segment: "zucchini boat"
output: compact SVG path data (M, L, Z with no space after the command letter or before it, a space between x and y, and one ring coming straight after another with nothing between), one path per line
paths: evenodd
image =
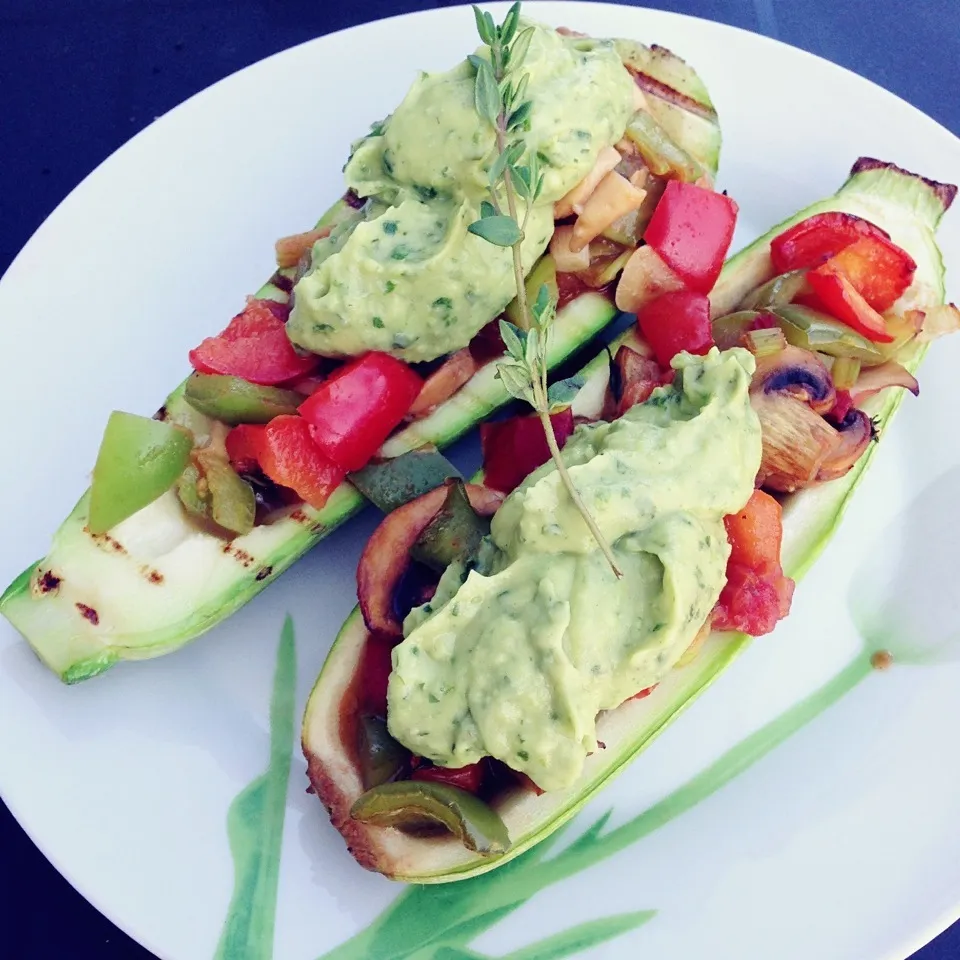
M838 193L797 213L728 260L711 294L716 341L728 335L732 323L740 336L758 304L782 320L775 330L763 323L752 326L762 336L789 333L790 345L778 347L786 358L798 338L817 354L820 374L804 368L781 387L815 396L828 367L821 362L838 342L821 334L828 328L844 341L832 368L839 384L845 362L860 350L873 361L847 390L847 409L834 422L841 435L839 460L829 464L822 453L802 484L788 480L792 452L768 450L767 422L760 413L764 442L762 467L782 503L782 572L795 579L805 574L833 533L877 446L872 440L887 427L902 398L904 386L916 388L913 376L932 337L958 328L956 307L944 305L944 266L933 234L957 190L871 159L861 158ZM302 744L311 785L359 864L395 879L420 883L443 883L475 876L507 863L568 821L710 685L751 641L746 632L706 632L654 688L600 713L595 726L599 748L586 757L579 779L572 786L540 793L520 778L498 782L481 797L415 783L417 757L395 755L399 745L387 735L385 722L371 730L362 712L369 676L377 645L392 642L369 630L370 610L357 608L343 625L307 703L302 726ZM813 314L791 313L782 287L796 280L790 275L773 278L771 243L819 214L849 214L853 230L881 228L916 268L890 316L887 342L870 341L827 321L825 328L801 324ZM611 377L607 356L600 356L559 388L572 398L573 415L591 419L599 416ZM618 341L641 354L650 353L633 329ZM844 426L866 423L866 433L845 447ZM481 485L470 490L474 508L482 507ZM761 380L761 403L776 378ZM445 831L421 832L426 822L444 825ZM757 366L771 361L759 350ZM894 326L905 316L908 330ZM839 397L830 383L831 404ZM860 409L849 408L851 395Z
M1 595L0 611L27 640L44 663L65 682L72 683L98 675L118 661L148 659L173 651L229 617L336 527L358 512L370 497L382 508L391 505L390 486L410 482L400 469L398 478L374 481L352 472L319 509L288 495L260 510L253 529L235 536L190 514L209 510L193 488L193 502L178 485L104 532L90 533L91 495L88 490L56 533L48 556L27 568ZM616 45L644 108L636 129L621 141L625 146L617 170L646 176L648 203L608 227L578 255L563 249L572 263L553 262L549 253L531 269L531 281L555 276L561 299L548 361L553 368L597 335L617 314L610 287L669 178L713 180L721 145L716 113L702 82L693 70L667 50L619 40ZM487 346L478 360L472 349L457 350L429 377L408 418L385 441L374 461L387 463L422 446L445 447L511 399L494 372L503 345ZM307 268L329 255L329 246L376 214L351 191L319 221L318 231L278 243L278 270L253 299L289 307L292 290L304 273L303 264L291 266L298 252L305 254ZM191 432L198 450L223 445L224 424L203 412L204 398L191 393L194 376L171 393L156 417ZM588 52L598 42L585 38L569 41ZM382 124L354 150L379 139ZM235 485L234 460L222 461ZM590 190L578 199L585 208Z

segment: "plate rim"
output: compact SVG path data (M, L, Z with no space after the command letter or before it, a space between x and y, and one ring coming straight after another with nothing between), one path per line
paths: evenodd
M159 136L157 129L183 108L242 75L267 68L270 62L307 47L337 40L346 41L352 35L361 33L373 25L429 19L448 20L468 12L470 4L461 4L413 11L374 18L302 41L268 55L227 74L180 101L126 140L94 166L65 194L22 245L0 276L0 286L17 283L17 274L38 235L60 217L65 206L95 177L109 176L109 169L130 145L150 136ZM564 8L589 16L588 9L625 10L681 23L704 25L740 35L750 44L758 41L778 47L840 73L845 80L872 88L871 94L891 98L909 111L916 119L930 125L930 133L960 146L960 138L940 122L885 86L827 58L785 41L740 26L709 18L646 6L589 0L536 0L534 15L552 17L551 9ZM0 785L0 796L19 826L44 857L84 900L137 943L159 957L167 957L151 939L121 917L115 916L99 895L88 893L73 871L59 861L55 853L30 825L29 813L9 799L9 788ZM902 960L925 946L960 919L959 900L954 906L942 909L936 918L901 947L893 944L884 952L882 960ZM492 11L505 11L510 4L506 0L482 5ZM0 755L0 780L4 779L5 763Z

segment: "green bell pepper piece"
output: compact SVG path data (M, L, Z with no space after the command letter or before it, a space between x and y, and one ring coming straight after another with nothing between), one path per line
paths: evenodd
M108 421L94 467L87 526L91 533L103 534L158 498L174 484L186 465L193 445L191 435L175 425L119 411L113 411Z
M468 792L448 785L430 781L407 781L386 783L370 789L356 800L351 809L351 817L356 820L377 825L394 827L416 833L440 826L458 838L466 848L485 857L499 856L510 848L510 839L503 821L493 808Z
M185 383L184 397L191 406L202 413L231 425L244 424L263 424L280 415L294 415L305 397L300 393L275 387L253 384L239 377L193 373Z
M470 504L462 479L445 480L448 491L443 507L421 533L411 551L412 558L440 572L444 571L454 561L470 559L475 556L482 540L490 531L489 519L480 517Z
M410 752L389 734L385 720L376 716L363 715L358 720L358 758L362 781L365 789L370 789L392 780L405 770L410 759Z
M876 346L844 324L821 312L800 305L791 304L775 309L774 314L789 343L808 350L816 351L835 357L848 357L874 365L882 362L883 356Z
M693 183L703 176L703 167L670 137L648 111L637 112L628 125L625 133L626 137L634 143L645 163L652 173L658 176L675 177L685 182Z

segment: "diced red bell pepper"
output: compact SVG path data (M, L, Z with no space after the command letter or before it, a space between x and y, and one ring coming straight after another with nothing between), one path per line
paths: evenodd
M845 390L838 390L836 393L836 398L834 406L828 415L831 420L837 423L842 423L853 406L853 399L851 393Z
M265 426L253 424L242 424L232 428L226 437L225 445L228 458L236 470L241 473L248 473L258 468L264 440Z
M916 270L916 263L908 253L885 239L863 238L849 245L812 273L831 266L845 275L857 291L874 310L881 312L888 310L910 285Z
M714 344L710 315L710 302L704 294L688 291L677 291L664 294L643 308L638 315L638 324L642 335L653 350L657 360L664 367L669 367L674 356L683 351L695 354L706 354Z
M480 761L461 768L448 768L437 766L421 766L415 769L411 776L412 780L436 782L459 788L473 794L478 793L483 784L485 769L484 761Z
M726 570L727 580L712 614L712 627L717 630L737 630L756 637L771 632L777 622L789 613L794 587L794 581L784 576L780 563L782 536L782 508L777 500L762 490L755 490L742 510L724 519L731 551Z
M275 385L306 374L318 364L317 356L299 356L287 336L285 325L270 302L256 299L249 301L244 311L233 318L225 330L215 337L207 338L189 354L190 363L197 372L237 376L250 382L265 385Z
M716 282L733 237L738 210L737 205L729 196L689 183L671 179L644 232L643 239L684 282L690 290L705 294L711 290Z
M301 394L305 397L311 396L326 379L323 375L312 374L307 376L299 378L290 384L285 385L287 389L295 391Z
M894 338L887 330L883 316L871 307L843 271L830 260L808 273L808 279L819 307L871 341L885 343L893 342Z
M628 699L631 700L638 700L643 699L651 695L656 688L658 684L654 684L651 686L643 689Z
M526 415L480 425L480 435L484 469L484 484L488 487L506 493L511 492L532 472L550 459L550 452L542 423L537 415ZM551 415L550 419L558 446L562 449L574 428L573 408L568 407Z
M814 267L834 256L846 247L864 237L889 240L889 235L878 227L864 219L847 213L833 211L809 217L785 231L771 242L771 260L776 274Z
M731 549L729 563L754 568L770 563L779 564L782 538L782 507L774 497L759 489L754 491L747 503L738 513L725 517L724 522Z
M309 424L300 416L284 415L274 418L265 428L260 454L260 465L267 477L279 485L292 489L303 501L316 508L322 508L332 493L344 479L345 470L327 457L313 441Z
M371 352L347 364L332 374L299 408L300 414L309 425L313 439L324 455L347 471L357 470L365 465L404 417L423 386L423 381L407 364L385 353Z
M789 613L795 585L793 580L784 576L779 563L765 565L756 569L737 564L727 566L727 580L712 614L712 628L721 631L738 631L756 637L772 632L778 621Z

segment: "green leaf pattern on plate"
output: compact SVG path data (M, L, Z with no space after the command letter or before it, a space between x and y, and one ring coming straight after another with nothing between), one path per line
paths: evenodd
M370 926L323 955L319 960L560 960L641 927L655 916L655 910L642 910L596 918L496 958L471 949L471 943L545 888L588 869L627 848L705 800L827 710L873 672L870 656L876 651L869 643L841 672L719 757L716 761L654 805L618 827L608 830L609 810L554 856L547 855L570 826L560 829L526 853L498 869L469 880L448 884L407 887ZM279 643L271 709L271 756L268 770L249 785L231 805L228 821L235 866L235 888L215 960L271 960L284 812L293 741L295 664L293 623L287 617Z
M273 955L274 928L285 809L293 746L296 660L294 627L291 618L287 615L278 646L270 713L270 759L266 771L249 784L235 799L229 808L227 824L235 871L234 890L214 960L269 960Z

